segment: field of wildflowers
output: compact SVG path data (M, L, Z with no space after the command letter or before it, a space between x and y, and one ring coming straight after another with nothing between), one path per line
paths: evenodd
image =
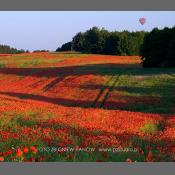
M140 64L140 58L136 56L115 56L62 53L26 53L28 54L8 55L0 55L0 161L11 162L52 162L59 161L63 162L67 161L84 162L136 162L175 161L175 70L171 69L155 68L143 69Z

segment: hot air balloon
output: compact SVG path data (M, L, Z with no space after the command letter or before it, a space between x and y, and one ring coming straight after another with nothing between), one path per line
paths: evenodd
M140 24L143 25L145 24L146 20L146 18L142 17L139 19Z

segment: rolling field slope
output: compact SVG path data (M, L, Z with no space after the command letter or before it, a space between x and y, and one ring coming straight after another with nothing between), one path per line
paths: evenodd
M175 69L159 68L143 69L140 64L140 59L136 56L115 56L62 53L34 53L30 54L6 55L0 57L0 161L109 161L175 161Z

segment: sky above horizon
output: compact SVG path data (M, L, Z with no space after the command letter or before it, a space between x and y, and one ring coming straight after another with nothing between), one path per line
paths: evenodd
M175 26L175 11L110 11L47 11L8 11L4 12L0 11L0 20L1 24L0 29L0 44L5 44L18 49L23 49L32 51L39 49L44 49L54 51L63 44L69 41L71 41L73 36L80 31L83 32L94 26L101 28L103 27L110 31L120 31L124 30L133 31L142 31L140 30L150 31L157 26L160 30L165 27L171 27ZM146 17L146 22L143 26L139 22L140 17Z

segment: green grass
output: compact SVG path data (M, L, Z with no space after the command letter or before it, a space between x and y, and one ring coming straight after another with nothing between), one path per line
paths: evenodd
M142 112L155 113L174 113L175 111L175 92L174 94L175 86L175 70L173 69L161 68L153 68L149 69L139 68L110 68L110 67L105 69L101 69L101 74L108 75L109 77L112 75L116 75L114 76L120 75L116 84L112 85L114 86L112 92L110 93L111 97L115 92L120 92L122 97L132 98L136 98L140 97L140 99L145 97L149 97L151 102L152 97L153 98L161 99L159 104L158 102L154 104L145 103L145 104L141 101L137 105L135 104L129 104L128 102L128 105L124 107L119 107L119 109L126 110ZM116 97L113 97L114 101Z
M5 66L5 64L4 63L0 63L0 68L4 68Z
M156 124L152 123L148 123L146 124L142 127L140 129L142 132L150 134L154 134L157 130L158 132L158 126Z
M47 59L49 60L45 59L38 59L37 57L37 59L22 61L20 61L20 64L18 63L19 66L18 67L22 68L29 67L38 66L44 64L52 64L64 61L66 59Z
M76 58L89 56L86 54L50 54L52 57L52 55L55 57L51 58L47 58L49 59L42 57L41 58L37 55L22 55L18 54L20 55L14 55L7 57L1 57L0 60L0 68L4 68L5 67L9 64L13 64L20 68L30 67L34 66L38 66L42 64L46 64L51 65L55 63L58 63L70 58Z
M22 68L32 66L37 66L41 64L42 62L42 60L38 59L34 60L30 60L24 61L24 62L19 64L19 67Z

